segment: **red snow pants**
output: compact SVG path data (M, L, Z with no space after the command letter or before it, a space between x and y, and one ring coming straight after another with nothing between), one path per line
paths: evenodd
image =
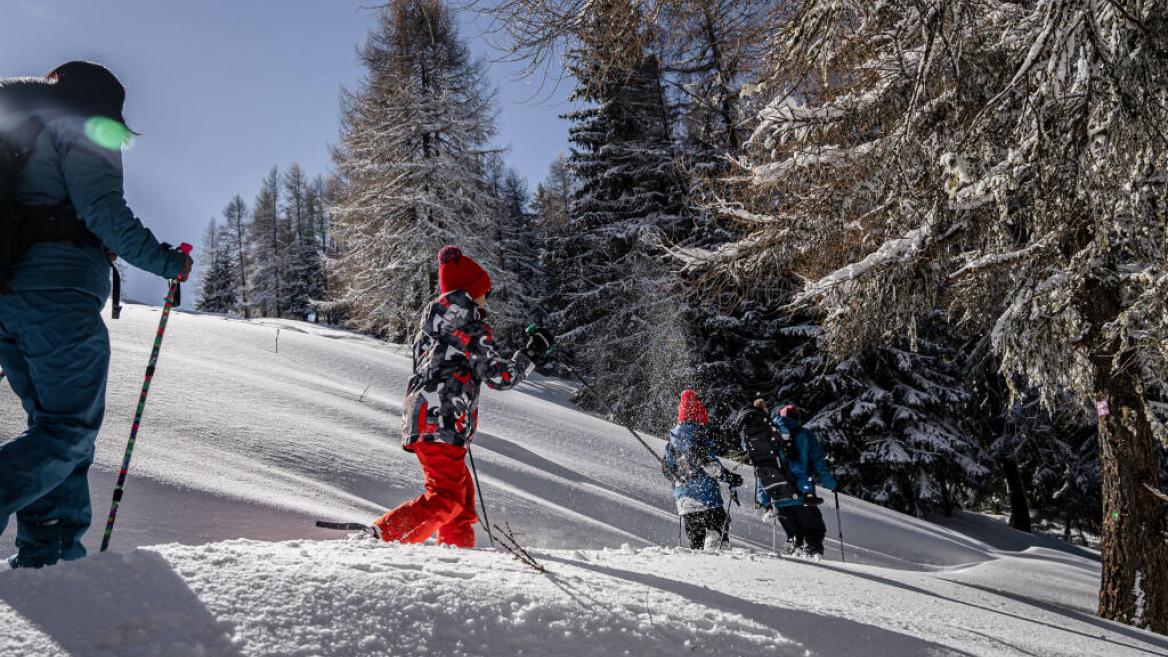
M420 496L393 509L374 522L386 542L421 543L437 532L439 544L461 547L475 547L474 523L478 520L474 510L474 483L464 460L466 452L465 448L439 442L418 442L411 446L421 465L425 477L424 486L425 492Z

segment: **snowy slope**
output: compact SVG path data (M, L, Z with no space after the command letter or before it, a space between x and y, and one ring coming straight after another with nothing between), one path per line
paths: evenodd
M340 538L311 524L318 517L365 521L418 493L417 461L398 447L400 402L410 362L402 348L340 331L286 321L245 321L178 312L169 327L114 539L114 552L48 570L0 574L0 655L144 655L621 654L932 655L1168 655L1168 640L1093 618L1099 571L1096 554L1010 531L1000 524L965 514L941 527L847 498L842 506L848 562L812 564L770 558L771 529L746 507L734 509L735 552L709 556L664 546L677 545L678 527L668 489L651 458L620 428L571 408L567 384L539 377L512 393L485 393L475 452L492 521L509 523L552 573L544 577L491 550L455 551L432 546L402 547ZM93 477L96 516L103 520L158 316L158 309L132 305L110 326L114 351L108 413ZM14 395L0 388L0 436L15 433L24 422ZM835 508L825 507L830 536L836 536ZM828 556L839 559L834 540ZM11 546L12 529L0 542Z

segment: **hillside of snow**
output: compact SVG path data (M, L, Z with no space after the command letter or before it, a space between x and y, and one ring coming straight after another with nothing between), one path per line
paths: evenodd
M410 365L405 349L339 330L293 322L175 313L168 329L113 540L113 552L43 570L0 572L0 654L7 656L286 655L351 657L371 655L1168 655L1168 639L1095 618L1099 570L1098 553L1010 530L995 520L965 513L937 525L844 497L842 507L846 561L841 564L835 506L826 504L829 561L813 563L770 556L771 529L749 505L733 508L733 550L711 555L677 548L679 528L668 486L651 457L620 427L572 408L570 385L540 376L511 393L485 392L475 453L491 521L508 525L549 572L543 576L489 547L483 533L477 550L391 545L313 527L315 518L367 522L420 491L418 462L399 447L400 403ZM103 523L159 315L157 307L127 306L120 321L109 322L113 349L108 413L93 474L95 526ZM0 436L18 433L25 419L13 393L0 387ZM7 555L15 532L14 522L0 542ZM93 529L86 544L96 551L101 531Z

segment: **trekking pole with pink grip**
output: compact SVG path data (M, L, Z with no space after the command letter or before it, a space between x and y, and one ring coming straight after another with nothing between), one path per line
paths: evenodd
M168 293L162 311L160 321L145 375L129 438L116 484L100 550L104 553L108 549L119 506L124 494L124 487L150 387L154 374L171 309L181 303L180 291L181 279L171 279ZM193 248L190 244L182 243L177 249L185 255L189 255Z

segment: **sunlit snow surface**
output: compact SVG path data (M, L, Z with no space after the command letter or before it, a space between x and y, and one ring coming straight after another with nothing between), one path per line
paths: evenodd
M1092 614L1098 589L1098 554L1010 531L997 521L965 514L938 526L846 498L842 507L848 563L839 564L839 545L829 540L827 561L817 564L770 557L771 530L749 507L733 508L734 550L714 556L677 549L678 527L667 485L652 459L621 428L572 409L568 384L538 377L514 393L485 393L476 456L492 522L507 523L550 571L545 577L486 547L471 550L389 545L315 529L314 518L368 521L419 492L417 461L398 447L400 401L410 364L404 349L340 331L291 322L177 313L170 323L114 537L114 552L42 571L0 573L0 654L7 656L468 655L1071 655L1168 655L1168 639L1098 620ZM128 305L121 320L110 323L114 351L107 423L99 442L94 484L95 524L102 524L159 314L155 308ZM0 388L0 436L18 432L24 420L14 395ZM830 536L838 534L831 499L824 508ZM100 540L96 528L87 539L92 549ZM10 549L12 528L0 540Z

